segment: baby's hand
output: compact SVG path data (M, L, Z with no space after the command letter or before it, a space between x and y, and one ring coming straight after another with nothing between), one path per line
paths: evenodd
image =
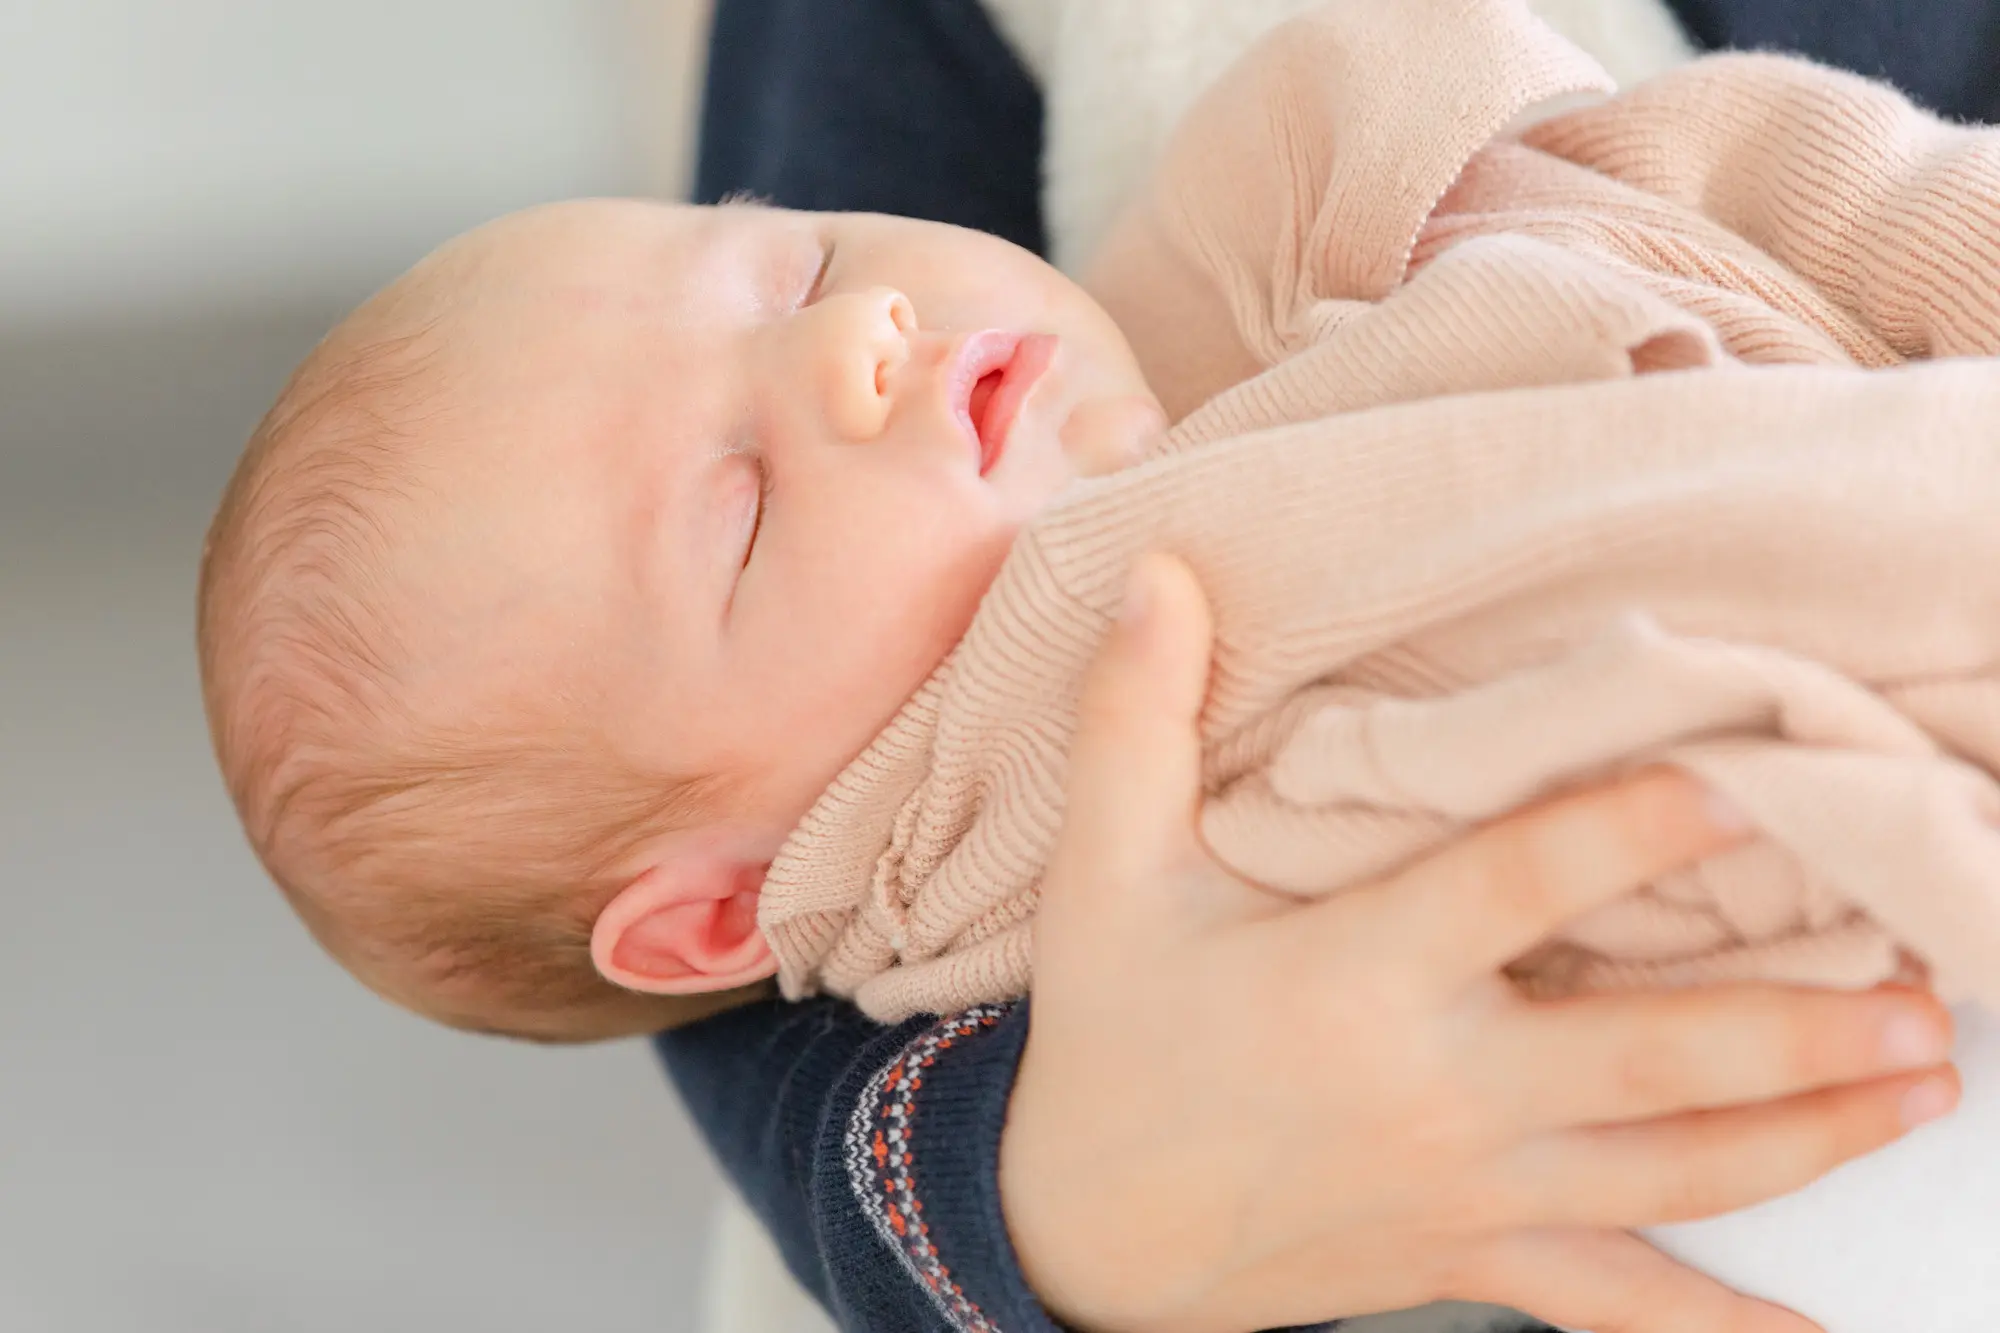
M1491 827L1384 881L1309 904L1280 899L1224 874L1198 845L1199 749L1193 725L1207 678L1202 600L1186 568L1153 559L1134 583L1147 607L1122 621L1093 672L1072 761L1069 813L1038 916L1032 1026L1002 1142L1003 1210L1026 1275L1055 1314L1079 1329L1235 1333L1457 1298L1502 1303L1594 1333L1809 1333L1813 1325L1677 1265L1626 1230L1733 1210L1792 1190L1949 1108L1957 1094L1946 1011L1915 993L1830 994L1757 987L1533 1004L1516 995L1498 970L1568 919L1740 838L1687 779L1658 774L1550 804Z
M1060 444L1079 477L1101 477L1144 461L1167 428L1162 408L1152 398L1133 396L1088 399L1075 408L1060 431Z

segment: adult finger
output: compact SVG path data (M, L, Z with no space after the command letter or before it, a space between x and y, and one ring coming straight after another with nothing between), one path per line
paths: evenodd
M1147 890L1160 872L1161 848L1191 844L1200 785L1201 750L1196 725L1207 687L1211 630L1206 600L1191 571L1179 559L1147 554L1133 564L1124 608L1086 676L1079 701L1078 729L1071 747L1064 828L1053 858L1050 882L1097 896ZM1087 861L1089 874L1059 875L1054 868L1081 857ZM1056 892L1042 910L1061 910ZM1114 913L1124 910L1105 900L1104 905Z
M1953 1026L1949 1010L1928 993L1898 988L1849 993L1744 985L1645 995L1595 997L1549 1003L1525 1003L1501 1021L1488 1038L1496 1069L1563 1069L1564 1077L1511 1083L1522 1104L1522 1128L1530 1129L1653 1120L1684 1112L1766 1102L1896 1072L1930 1068L1950 1058Z
M1690 1113L1650 1123L1548 1135L1517 1150L1496 1170L1518 1214L1550 1224L1633 1228L1705 1218L1756 1204L1802 1188L1842 1163L1875 1150L1955 1107L1959 1096L1958 1074L1949 1066L1810 1093L1756 1106Z
M1633 891L1656 878L1733 846L1748 835L1740 819L1693 779L1674 770L1654 769L1605 787L1565 796L1519 813L1473 833L1377 887L1419 947L1429 951L1443 977L1456 982L1486 975L1525 953L1563 925L1606 901Z
M1515 1232L1487 1244L1478 1252L1477 1290L1467 1292L1478 1299L1510 1305L1557 1326L1600 1333L1822 1333L1816 1324L1784 1309L1744 1296L1673 1260L1636 1237L1617 1231L1551 1231Z

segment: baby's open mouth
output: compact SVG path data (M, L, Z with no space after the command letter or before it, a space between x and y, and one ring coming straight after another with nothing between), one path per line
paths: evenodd
M1028 396L1050 364L1058 340L1053 335L1038 333L1019 335L991 329L969 337L954 368L951 387L955 411L977 448L979 474L988 475L1003 455L1013 427Z
M969 401L968 412L976 432L982 443L982 473L985 469L984 457L989 451L988 411L994 394L1004 378L1004 369L996 369L982 374L973 387Z

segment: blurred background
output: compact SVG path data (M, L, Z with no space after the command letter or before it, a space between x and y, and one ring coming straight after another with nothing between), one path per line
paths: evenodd
M645 1046L547 1052L435 1031L373 1000L319 955L251 861L213 773L197 697L190 625L195 561L207 516L240 445L292 366L343 311L445 237L515 207L577 194L680 191L706 13L698 0L0 0L0 881L0 1329L10 1333L328 1333L360 1329L673 1333L694 1327L715 1178Z

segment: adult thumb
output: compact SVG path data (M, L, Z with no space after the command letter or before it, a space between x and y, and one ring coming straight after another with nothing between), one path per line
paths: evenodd
M1189 568L1176 558L1151 553L1138 559L1129 573L1124 607L1085 678L1079 700L1078 728L1070 753L1068 798L1060 856L1067 859L1069 869L1101 891L1150 888L1167 855L1193 839L1201 785L1201 747L1197 726L1208 683L1212 630L1206 598Z

